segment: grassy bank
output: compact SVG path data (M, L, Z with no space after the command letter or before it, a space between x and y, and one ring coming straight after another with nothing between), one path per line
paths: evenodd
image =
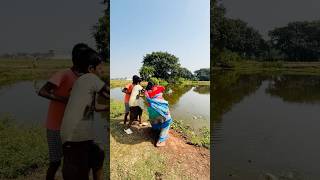
M39 168L43 168L43 166L46 166L48 158L47 151L47 147L45 135L45 129L41 127L25 127L16 125L12 123L13 119L9 117L0 117L0 160L0 179L5 178L15 178L19 176L24 176L30 173Z
M28 80L41 79L45 79L47 78L55 72L59 70L69 68L71 65L71 60L38 60L36 64L33 60L18 59L14 60L10 59L0 59L0 85L9 84L18 81Z
M277 61L273 62L255 61L238 61L236 62L231 62L229 68L213 67L213 70L223 70L221 69L230 70L235 70L237 71L246 73L246 72L250 73L255 72L278 73L283 72L281 73L292 74L309 74L311 75L316 74L320 74L320 62L291 62Z
M138 127L134 125L132 128L134 133L130 135L126 135L123 131L123 116L124 106L122 102L111 99L110 108L110 127L111 137L110 141L111 173L110 179L171 179L207 179L210 174L209 155L209 150L205 148L202 148L186 144L182 136L171 134L171 137L166 147L159 148L155 148L151 142L150 131L150 127ZM182 126L175 125L174 128L184 130ZM146 113L143 113L143 120L146 121L147 117Z

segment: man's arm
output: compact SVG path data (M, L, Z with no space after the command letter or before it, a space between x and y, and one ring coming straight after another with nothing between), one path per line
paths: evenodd
M100 97L106 100L110 97L109 94L110 91L106 84L105 84L101 90L97 93L98 96L96 97L95 104L95 111L98 112L107 111L107 105L106 103L108 102L104 101L104 104L99 104L97 100Z
M123 93L127 93L128 88L127 90L127 88L123 88L122 91Z
M107 84L105 84L102 89L98 92L98 95L102 96L103 98L108 99L110 96L109 97L110 91L109 87L107 87Z
M54 94L54 92L57 87L55 84L48 82L40 89L40 91L38 93L39 96L52 100L58 101L63 103L67 103L68 99L67 97L58 96Z
M95 107L94 108L95 112L103 112L107 111L107 105L105 104L99 104L98 101L95 101Z

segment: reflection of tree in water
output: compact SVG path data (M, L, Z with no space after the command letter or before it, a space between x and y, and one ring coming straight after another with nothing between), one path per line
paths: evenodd
M168 101L171 106L172 106L178 102L181 96L190 90L191 90L192 86L186 86L180 85L182 86L167 86L166 88L166 92L164 94L164 98ZM171 92L171 93L169 92L170 90Z
M269 85L267 89L266 88L266 93L270 94L272 96L280 97L284 101L290 102L305 103L320 103L320 76L304 75L281 75L273 79L272 83L269 83Z
M196 86L193 91L198 93L201 94L210 94L210 86Z
M264 78L263 76L256 74L242 74L238 72L234 71L219 71L217 72L213 72L212 81L213 79L213 84L211 92L211 112L212 112L211 116L213 119L213 123L222 121L221 120L222 115L231 110L232 106L241 101L244 97L249 95L255 92L261 85Z

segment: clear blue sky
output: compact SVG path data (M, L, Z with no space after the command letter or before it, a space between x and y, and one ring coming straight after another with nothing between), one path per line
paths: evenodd
M111 60L110 72L111 78L130 77L134 74L138 74L138 70L142 65L143 56L154 51L166 51L175 55L179 58L180 64L193 72L201 68L209 68L210 62L210 4L209 0L111 0L110 24L111 28L110 33L111 33L110 62Z

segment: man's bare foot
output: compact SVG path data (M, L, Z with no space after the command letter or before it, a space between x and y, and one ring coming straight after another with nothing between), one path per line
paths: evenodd
M165 141L163 142L158 141L156 144L156 147L162 147L166 145L166 142Z

